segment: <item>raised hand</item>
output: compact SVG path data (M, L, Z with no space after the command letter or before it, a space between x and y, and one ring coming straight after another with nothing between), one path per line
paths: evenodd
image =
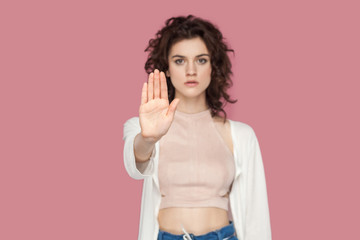
M175 112L177 105L180 99L175 98L169 106L167 83L166 84L166 78L164 72L160 72L156 68L155 71L149 74L148 83L144 82L142 89L141 103L139 111L139 115L141 130L142 135L146 141L155 142L159 140L162 136L166 134L173 120Z

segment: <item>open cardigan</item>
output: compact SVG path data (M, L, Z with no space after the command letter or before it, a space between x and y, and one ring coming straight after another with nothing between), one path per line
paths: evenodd
M228 119L230 123L233 146L233 151L235 162L235 177L229 197L229 210L228 212L229 220L233 221L236 235L239 240L271 240L271 231L265 173L260 149L258 141L254 131L248 124L238 121ZM142 193L140 222L138 240L156 240L158 236L159 226L157 218L161 199L158 176L159 148L159 141L155 143L155 146L149 161L142 165L135 162L134 149L134 139L137 134L141 132L139 117L132 117L125 122L123 132L124 148L123 155L125 168L130 177L140 180L144 179Z

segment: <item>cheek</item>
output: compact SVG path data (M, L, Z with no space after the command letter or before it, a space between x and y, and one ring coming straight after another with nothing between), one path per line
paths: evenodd
M211 66L208 71L208 74L211 75L212 71Z
M175 67L173 63L170 63L169 66L169 70L168 70L171 75L177 74L176 73L178 70L176 66Z
M209 67L206 67L203 72L204 78L205 76L211 78L211 74L212 70L210 65Z
M183 80L184 75L184 71L182 69L178 68L173 68L171 69L171 73L172 79L176 80L175 81L179 80Z
M208 74L211 73L212 68L210 63L209 63L207 64L205 65L207 66L203 66L203 72Z
M210 74L212 70L212 67L210 63L209 62L208 70Z

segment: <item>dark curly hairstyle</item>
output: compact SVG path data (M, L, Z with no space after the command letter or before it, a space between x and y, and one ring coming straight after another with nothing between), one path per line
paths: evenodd
M155 38L149 40L149 45L146 47L145 52L150 52L147 60L145 64L145 71L149 74L156 69L165 72L168 70L168 57L171 46L176 43L184 39L191 39L199 36L204 42L210 54L211 59L210 61L212 69L211 76L211 81L209 86L206 90L206 101L211 110L212 117L219 116L219 112L224 112L224 124L226 120L226 113L223 109L227 102L234 103L238 100L231 100L229 95L226 93L227 89L233 85L230 75L232 75L231 66L232 66L229 58L226 52L231 51L234 55L234 50L228 48L227 44L224 43L222 34L211 22L189 15L186 17L182 16L169 18L166 22L166 26L157 32ZM167 77L168 94L169 102L172 102L175 96L175 89L171 82L170 77ZM221 97L226 100L225 105L220 101Z

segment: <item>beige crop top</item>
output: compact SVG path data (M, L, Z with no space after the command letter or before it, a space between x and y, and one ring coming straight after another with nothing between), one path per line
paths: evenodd
M159 157L158 173L161 195L160 209L171 207L216 207L228 210L228 197L235 173L234 159L233 154L216 128L210 109L192 114L176 111L173 121L167 133L159 141L160 146Z

